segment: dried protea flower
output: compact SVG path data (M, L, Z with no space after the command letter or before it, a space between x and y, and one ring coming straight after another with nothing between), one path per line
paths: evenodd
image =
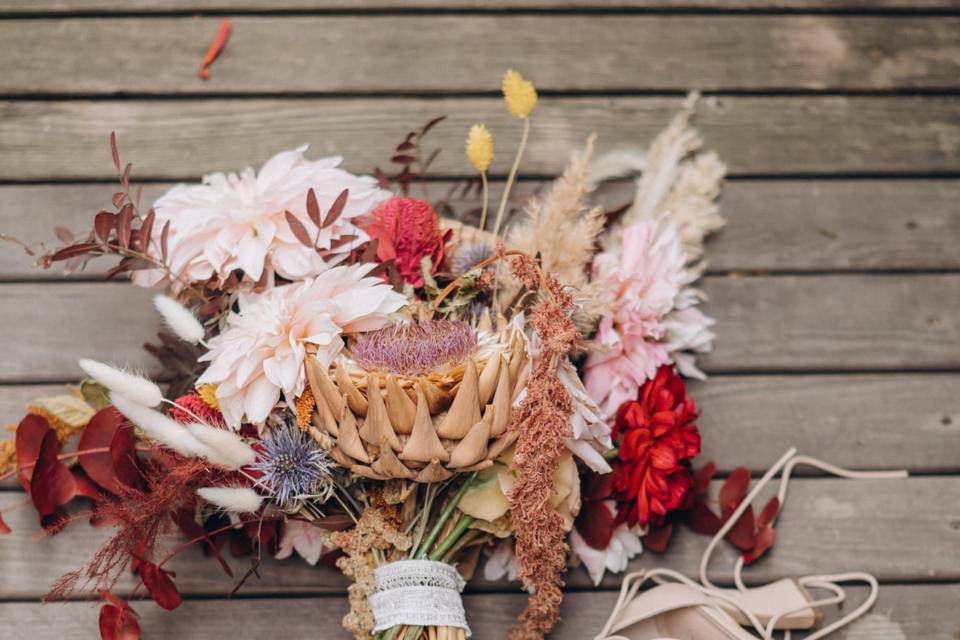
M311 434L329 451L331 458L358 475L378 480L400 478L429 483L442 481L457 473L485 468L515 441L516 434L507 432L513 401L524 384L529 362L519 330L508 326L496 335L459 321L410 321L359 337L328 371L314 358L308 358L308 379L318 405Z

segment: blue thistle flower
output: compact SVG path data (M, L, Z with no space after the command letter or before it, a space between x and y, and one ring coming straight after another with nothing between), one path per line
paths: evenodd
M251 466L263 474L259 481L273 494L276 503L283 508L294 506L297 500L306 497L316 497L324 501L328 498L333 490L332 465L326 453L311 437L289 422L285 421L273 427L268 436L262 443L262 450L258 452L257 461Z

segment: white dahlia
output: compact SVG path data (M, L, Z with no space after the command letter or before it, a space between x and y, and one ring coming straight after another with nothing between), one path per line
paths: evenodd
M304 366L307 350L315 354L324 367L329 367L344 346L343 334L371 331L382 327L390 321L390 315L406 304L408 300L377 277L366 277L375 264L334 267L315 278L270 289L261 294L240 295L240 312L230 314L223 332L209 341L210 349L199 360L212 363L199 379L198 384L212 383L217 385L216 395L225 420L230 427L237 428L245 420L254 424L262 424L279 400L282 393L290 403L303 392L306 382Z
M135 271L133 281L142 286L171 286L177 291L190 282L202 281L215 276L224 278L238 268L254 281L260 280L266 269L294 281L317 275L339 262L358 244L367 240L367 235L352 222L391 195L378 187L374 178L353 175L337 167L342 159L337 156L311 161L304 158L305 146L279 153L265 163L258 173L249 167L239 173L215 173L205 176L201 184L175 186L153 203L156 214L154 241L148 252L158 256L160 230L169 221L167 266L177 279L171 281L162 270ZM350 190L345 207L335 223L319 231L306 213L306 196L311 187L315 192L321 214L325 214L344 189ZM285 210L294 214L321 249L334 249L325 258L297 240L285 217ZM333 248L335 240L348 236L357 237Z

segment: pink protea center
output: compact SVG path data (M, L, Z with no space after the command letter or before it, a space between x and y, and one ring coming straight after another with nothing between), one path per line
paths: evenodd
M431 273L436 273L444 262L445 246L451 232L443 233L440 228L438 216L429 202L407 197L394 197L380 204L372 213L372 221L364 228L370 237L378 241L377 257L381 262L393 259L403 280L415 287L423 286L424 280L421 268L421 260L428 255L431 260Z
M352 352L354 359L360 366L369 371L385 371L404 376L428 375L448 364L458 364L474 352L477 346L477 337L473 328L466 321L430 320L392 325L376 331L363 334L353 343Z

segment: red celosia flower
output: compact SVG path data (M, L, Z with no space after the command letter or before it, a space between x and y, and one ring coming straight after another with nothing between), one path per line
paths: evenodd
M170 409L170 417L182 424L186 424L196 422L194 415L212 426L216 426L225 427L225 422L221 412L209 406L197 392L190 392L179 397L175 401L175 406Z
M421 269L421 261L426 255L431 258L431 273L436 273L443 263L446 243L452 232L442 233L439 224L439 218L430 204L426 201L404 197L394 197L380 204L372 213L372 219L364 229L372 239L378 241L377 256L380 261L393 260L403 279L415 287L423 287L424 281Z
M645 526L662 524L666 515L672 511L689 507L692 497L693 478L688 460L700 452L700 435L694 422L697 416L694 402L687 398L684 383L671 367L663 366L657 372L656 376L641 388L639 400L626 402L618 408L613 436L619 440L621 465L614 471L614 494L620 505L618 520Z

